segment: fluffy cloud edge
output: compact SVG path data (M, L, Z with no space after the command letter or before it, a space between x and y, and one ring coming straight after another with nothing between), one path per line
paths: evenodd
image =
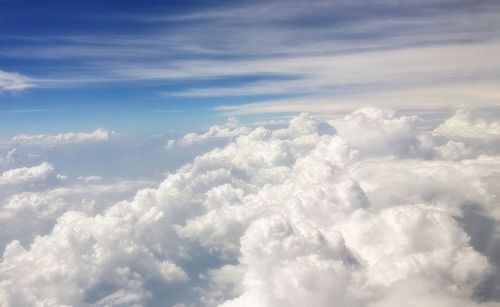
M227 145L206 152L167 177L158 187L139 190L133 200L119 202L96 214L74 209L61 215L50 233L36 237L29 247L14 241L7 246L0 267L0 297L8 305L31 304L108 305L200 303L206 306L397 306L402 299L421 306L418 302L435 302L441 306L495 306L496 302L478 303L474 296L476 290L486 277L498 271L496 264L472 246L473 240L458 221L471 204L497 226L500 219L498 209L499 149L494 139L479 143L466 139L460 141L463 147L449 145L446 153L441 149L452 141L444 136L418 130L414 116L397 116L393 111L365 108L332 122L334 130L321 131L319 120L305 114L292 118L286 128L268 129L263 127L241 130L236 126ZM16 197L9 206L16 209L32 198ZM170 298L161 297L161 292L185 289ZM219 133L208 133L207 138L217 137ZM463 155L463 148L471 151Z

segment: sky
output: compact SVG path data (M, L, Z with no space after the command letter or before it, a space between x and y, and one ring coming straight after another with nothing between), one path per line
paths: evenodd
M402 302L412 307L500 307L500 56L500 1L435 0L327 1L160 1L0 0L0 307L60 306L285 307L400 307Z
M367 104L398 109L421 110L449 109L458 105L499 106L499 6L497 1L282 1L69 1L2 1L0 16L0 111L2 136L9 137L23 132L40 133L105 128L123 131L162 131L166 128L186 131L208 127L213 122L221 123L229 115L263 117L270 114L306 112L329 113L351 111Z

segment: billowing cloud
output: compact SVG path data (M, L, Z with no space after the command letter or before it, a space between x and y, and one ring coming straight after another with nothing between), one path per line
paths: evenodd
M39 165L31 167L25 167L13 169L3 172L0 176L0 185L14 185L34 183L38 181L42 181L48 178L54 171L54 167L50 163L44 162Z
M173 147L176 143L180 146L189 146L205 142L211 139L226 139L238 136L242 134L248 133L252 130L248 127L240 125L237 119L233 117L228 119L227 123L210 127L207 132L201 134L193 133L188 133L182 138L178 140L168 140L167 143L166 148L169 149Z
M474 119L469 110L459 109L454 115L438 127L434 132L439 135L442 135L454 138L465 138L488 139L500 139L500 121L487 121L480 118Z
M51 232L59 217L68 211L75 210L92 215L101 213L118 200L130 198L139 189L154 185L150 181L118 181L114 182L106 181L81 181L74 184L67 184L72 179L62 178L67 176L57 175L58 182L47 181L55 178L51 176L42 183L27 185L18 184L17 187L8 186L0 187L0 223L3 227L0 233L0 255L4 250L7 244L14 240L18 240L24 245L29 245L36 236L45 235Z
M232 120L228 144L199 155L192 162L169 174L158 187L139 190L134 198L94 211L71 205L71 210L61 211L64 205L55 198L48 200L39 195L21 194L10 198L3 211L12 213L25 209L42 215L52 210L61 212L50 231L34 237L29 245L15 239L7 245L0 266L0 300L6 306L42 305L111 306L129 305L174 306L352 306L359 307L400 306L402 301L411 306L499 306L497 282L500 262L498 253L486 246L498 246L500 229L499 195L500 153L492 137L479 142L470 138L454 139L441 133L443 125L433 131L423 131L417 123L423 120L415 116L398 116L392 111L364 108L330 123L330 129L323 129L327 123L306 114L292 118L285 128L245 127ZM207 140L224 134L218 126L206 133ZM494 128L494 121L483 119L477 130Z
M407 155L418 148L418 140L416 132L416 126L418 118L415 116L408 116L396 117L394 111L377 109L372 107L366 107L353 112L341 119L332 122L340 136L344 138L349 144L364 154L374 155L387 154L394 154L398 156Z
M68 133L64 133L53 135L40 134L38 135L29 135L23 134L12 137L11 143L16 144L28 145L45 146L54 146L60 144L67 144L84 142L103 141L107 141L112 133L105 129L100 128L90 133L82 132L74 133L72 132Z

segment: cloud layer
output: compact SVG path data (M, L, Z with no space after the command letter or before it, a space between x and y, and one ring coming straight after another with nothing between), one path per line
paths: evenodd
M3 214L33 208L39 215L54 218L53 228L39 235L18 233L12 235L0 263L0 301L4 306L61 305L124 306L137 305L160 306L400 306L402 301L411 306L500 306L498 284L500 256L494 248L500 240L499 182L500 178L500 146L496 121L468 116L461 110L433 131L422 131L419 116L401 116L394 112L369 107L361 109L338 119L326 122L305 114L292 118L284 128L249 127L232 120L226 125L211 128L207 133L188 136L181 139L208 142L225 138L227 144L199 155L190 163L171 173L158 187L139 190L133 199L90 210L73 205L67 210L59 209L57 199L18 193L2 206ZM20 177L11 174L34 173L27 169L4 172L2 178ZM40 210L46 203L55 210Z

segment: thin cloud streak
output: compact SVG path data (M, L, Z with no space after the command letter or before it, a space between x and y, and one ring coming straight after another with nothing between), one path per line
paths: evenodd
M9 72L4 71L0 70L0 94L3 92L13 92L20 91L33 86L32 80L28 77L21 74Z
M283 99L265 100L253 103L234 105L218 105L214 109L228 116L274 113L284 113L305 112L325 114L349 112L363 106L370 105L386 108L393 108L401 110L416 111L432 110L434 112L440 110L451 110L458 106L489 107L500 108L500 92L496 84L471 83L453 86L430 86L412 89L407 89L373 93L362 93L354 95L308 95Z
M311 3L275 1L190 12L183 15L109 15L109 23L129 20L147 25L141 32L119 35L104 31L100 34L74 35L67 33L38 40L29 46L13 45L0 51L0 58L46 59L60 65L45 76L30 77L28 85L17 86L21 89L35 86L45 88L106 85L116 83L133 82L138 85L147 85L156 82L168 84L173 81L196 82L196 86L184 86L163 95L179 97L222 97L275 96L277 106L283 97L292 95L307 96L308 101L317 96L332 97L336 101L350 100L366 102L364 96L372 95L394 99L391 93L405 91L409 94L427 88L440 87L464 93L466 102L498 105L498 94L494 86L500 84L498 73L500 65L497 55L500 51L499 34L500 6L495 3L458 5L452 1L428 2L408 2L400 6L388 0L379 4L320 1ZM479 83L484 83L483 88L491 92L464 91L463 87L477 88ZM219 81L228 78L241 80L228 86ZM441 98L426 95L425 105ZM72 60L71 67L61 62ZM487 101L473 101L487 96ZM252 78L252 82L244 82L244 78ZM457 102L453 99L447 99L452 104ZM271 15L262 12L278 12Z

